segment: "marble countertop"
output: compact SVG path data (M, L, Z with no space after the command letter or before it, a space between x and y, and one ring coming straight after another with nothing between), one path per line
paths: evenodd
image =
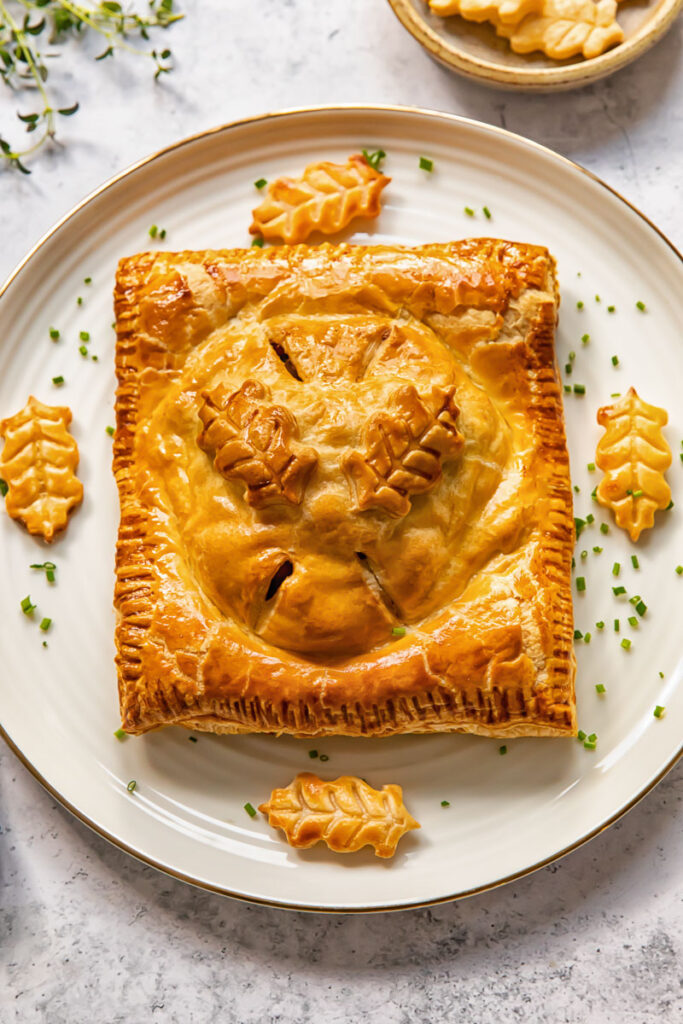
M683 1018L681 872L683 857L682 764L613 828L560 862L506 887L462 902L401 914L350 917L306 915L250 906L193 889L131 859L91 832L52 800L6 748L0 745L0 1022L61 1024L164 1021L248 1024L375 1021L396 1024L461 1021L474 1024L514 1021L657 1024ZM582 90L543 97L493 91L453 76L433 63L402 28L384 0L258 0L182 0L187 17L166 36L175 53L177 69L156 88L142 63L123 58L98 66L76 47L62 78L61 102L81 101L80 113L62 124L62 147L38 156L28 177L0 169L0 281L49 226L92 189L126 165L176 139L232 119L283 107L338 102L381 102L439 108L506 127L559 151L597 173L651 218L679 247L683 242L683 142L681 20L655 49L613 78ZM0 132L10 134L16 103L0 90Z

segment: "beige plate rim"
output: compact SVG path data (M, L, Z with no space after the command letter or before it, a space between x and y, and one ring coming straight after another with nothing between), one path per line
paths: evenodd
M284 901L245 896L226 887L211 885L163 865L110 834L94 822L59 792L14 743L0 721L0 736L25 767L50 795L84 824L114 846L138 860L166 874L196 887L245 902L292 910L333 914L352 914L396 912L441 904L483 893L527 876L574 851L619 820L656 786L683 756L683 744L661 771L652 779L627 803L597 827L553 855L523 869L482 886L444 896L387 907L359 908L333 907L321 909L315 906L293 905ZM0 300L43 245L59 231L61 227L113 185L169 153L207 137L229 132L238 126L319 112L331 113L349 111L368 113L392 112L414 114L455 124L471 125L516 141L577 170L614 195L641 218L668 246L683 266L683 254L651 220L618 192L590 171L544 146L501 128L449 113L427 108L374 104L336 104L292 108L236 120L186 137L143 158L107 180L78 203L41 237L0 287Z
M683 8L683 0L663 0L632 36L600 56L570 64L563 64L556 67L513 67L475 57L453 43L448 42L431 28L426 19L416 9L411 0L388 0L395 14L406 30L440 63L465 76L495 87L539 92L577 88L596 81L619 70L651 48L665 33Z

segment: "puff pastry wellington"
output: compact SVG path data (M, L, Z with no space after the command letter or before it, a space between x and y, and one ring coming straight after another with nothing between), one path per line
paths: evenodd
M218 732L372 735L458 730L490 736L571 735L575 732L573 629L570 586L573 522L568 460L554 351L557 293L553 260L543 248L489 239L416 248L337 246L143 254L121 261L116 286L118 392L114 463L121 504L116 593L119 690L123 726L132 734L171 724Z

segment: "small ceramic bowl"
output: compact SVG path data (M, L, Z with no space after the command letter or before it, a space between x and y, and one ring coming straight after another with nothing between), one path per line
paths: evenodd
M431 13L426 0L388 0L395 13L404 26L434 58L460 74L497 87L516 90L546 92L581 87L613 73L640 56L662 37L683 7L683 0L626 0L618 6L617 19L624 32L625 41L600 56L589 59L578 57L562 61L553 60L540 53L517 54L512 51L507 40L498 37L490 24L469 22L458 16L444 18Z

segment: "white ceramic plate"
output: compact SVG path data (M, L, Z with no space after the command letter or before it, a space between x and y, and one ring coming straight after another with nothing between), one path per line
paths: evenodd
M64 537L47 549L5 516L0 520L1 721L6 738L37 777L84 821L140 858L199 885L254 900L308 909L366 910L403 907L465 895L521 875L574 847L616 818L663 775L679 754L683 717L682 657L683 579L673 571L683 559L683 468L680 464L683 294L680 256L639 214L580 168L518 137L448 115L397 109L343 108L300 111L235 124L180 144L125 173L86 201L46 237L10 281L0 299L0 415L14 414L30 394L72 407L86 498ZM352 236L356 241L418 243L485 234L545 244L557 255L563 298L558 350L561 365L576 350L572 380L585 384L585 397L567 396L566 410L578 516L596 515L577 546L590 552L580 568L588 589L576 598L576 626L593 634L590 644L577 643L579 723L600 738L593 753L574 740L512 740L501 757L498 741L455 735L370 740L200 736L193 744L184 730L172 729L119 743L113 636L113 557L119 507L110 468L114 385L111 292L117 258L149 247L148 228L154 223L166 229L168 249L248 245L247 224L258 197L253 180L296 171L319 157L343 158L363 146L387 150L386 170L393 177L379 221ZM260 816L252 821L243 808L312 766L329 778L346 772L403 786L407 805L424 827L404 839L394 860L382 863L368 851L342 858L322 849L291 851ZM632 546L617 529L602 536L597 523L609 520L591 500L597 407L631 384L672 414L667 434L676 458L669 475L678 509L658 515L657 527L637 547L640 569L631 567ZM649 611L634 630L626 623L633 606L612 594L612 563L621 562L620 584L644 597ZM58 564L54 586L28 564L50 558ZM89 331L97 363L79 355L79 331ZM39 607L33 622L21 613L20 600L29 593ZM37 622L44 615L54 618L46 649ZM325 766L308 758L312 746L330 757ZM418 169L420 154L434 159L433 174ZM655 704L666 705L666 717L653 717ZM62 334L57 344L47 334L53 324ZM623 636L634 640L629 652L619 646ZM59 374L67 380L60 390L50 383ZM133 778L139 786L132 796L125 786ZM613 633L613 618L621 618L621 634Z

